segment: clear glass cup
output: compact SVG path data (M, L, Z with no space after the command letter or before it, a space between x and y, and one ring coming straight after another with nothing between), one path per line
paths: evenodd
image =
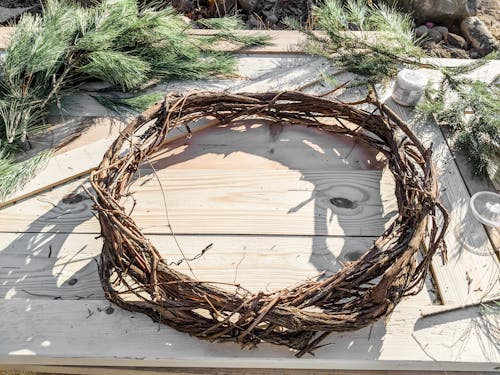
M476 219L485 225L492 227L500 227L500 195L494 192L486 191L482 191L477 193L476 193L471 197L470 202L471 211Z

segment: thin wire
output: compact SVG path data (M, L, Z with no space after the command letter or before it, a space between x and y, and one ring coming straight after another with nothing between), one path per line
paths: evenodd
M167 222L168 227L170 230L175 243L183 258L183 260L187 265L190 271L197 281L198 279L191 266L188 259L185 255L175 234L172 226L170 220L167 202L166 195L156 170L147 155L145 155L145 158L151 167L154 175L159 185L160 189L162 193L162 196Z

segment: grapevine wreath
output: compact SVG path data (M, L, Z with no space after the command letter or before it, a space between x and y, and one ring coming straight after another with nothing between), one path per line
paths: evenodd
M297 350L297 356L313 352L330 332L355 330L366 326L389 314L404 296L414 294L421 290L433 256L439 249L445 257L444 235L448 221L448 214L438 200L437 174L431 159L431 150L424 147L417 137L397 115L371 95L359 102L349 103L293 92L276 92L245 94L196 92L183 95L171 94L129 123L105 154L98 168L91 173L90 182L95 192L93 197L100 222L103 246L99 264L99 274L107 299L125 309L146 314L156 321L203 339L222 342L232 341L251 347L263 342L287 346ZM376 149L384 155L395 180L395 191L399 213L388 228L358 260L345 264L339 272L323 279L307 280L296 286L272 292L250 293L242 287L230 292L212 282L202 282L171 268L120 204L140 164L168 144L167 134L179 126L191 133L189 125L198 119L215 118L223 125L247 116L274 121L283 124L315 127L327 132L345 135ZM371 112L359 108L360 103L375 108ZM419 255L420 248L426 250Z

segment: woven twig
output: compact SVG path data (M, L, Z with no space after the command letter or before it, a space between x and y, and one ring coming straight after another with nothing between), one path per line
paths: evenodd
M298 357L317 348L330 332L358 330L389 314L403 296L417 293L422 287L433 256L440 248L445 256L444 237L449 217L438 199L437 175L431 158L431 150L424 147L412 131L389 109L371 97L353 105L293 92L246 94L214 93L202 92L167 96L164 101L144 112L127 126L106 153L100 165L90 178L104 242L99 267L101 281L107 298L124 309L144 313L156 321L203 339L224 342L231 341L252 347L263 341L296 349ZM120 203L141 162L167 144L166 136L172 129L183 127L201 118L216 117L223 125L248 115L285 124L319 128L326 132L343 134L378 150L384 155L395 180L395 191L399 213L387 229L358 260L345 264L338 273L320 280L307 280L297 286L273 292L252 294L239 289L230 292L208 282L202 282L171 268L124 209ZM372 103L379 112L373 113L358 108L358 104ZM424 254L418 255L422 243L426 250Z

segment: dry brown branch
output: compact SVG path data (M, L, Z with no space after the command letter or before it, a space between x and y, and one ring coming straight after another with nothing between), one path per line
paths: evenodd
M91 173L90 180L95 193L94 199L104 241L99 268L101 281L107 298L124 309L144 313L156 321L203 339L222 342L232 341L251 348L263 341L296 349L298 356L314 351L331 332L358 330L389 314L403 297L421 289L433 255L440 249L444 251L443 236L448 223L448 214L438 201L437 175L431 159L431 150L424 147L412 131L391 111L371 96L364 100L378 109L378 113L369 112L353 105L296 92L276 92L252 94L240 94L199 92L183 95L168 95L163 102L146 111L127 126L106 153L99 167ZM172 129L188 126L191 122L213 116L224 124L248 116L278 121L291 125L301 125L319 128L326 132L343 134L378 150L385 156L389 169L394 174L399 213L390 226L357 261L347 263L337 274L318 280L307 280L297 286L275 292L250 294L235 284L236 292L231 292L208 282L201 282L171 268L120 204L141 162L167 144L166 136ZM422 242L427 250L420 261L417 255ZM357 127L346 126L347 121Z

